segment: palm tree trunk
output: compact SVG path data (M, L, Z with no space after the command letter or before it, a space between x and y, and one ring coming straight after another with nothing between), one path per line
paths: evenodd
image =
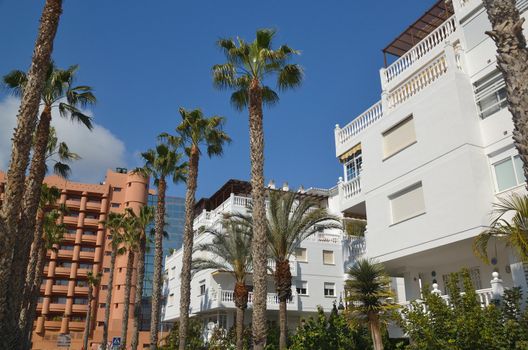
M144 278L144 274L145 268L144 268L146 249L146 238L144 233L142 234L140 245L140 249L137 260L137 272L136 287L134 307L134 318L132 339L131 342L132 350L137 350L138 342L139 338L140 322L140 318L142 299Z
M112 296L114 273L115 264L117 253L117 246L112 243L112 248L110 266L108 287L107 290L107 294L105 302L105 312L103 329L102 346L102 350L106 350L107 345L108 341L108 333L110 313L110 309L112 301Z
M62 10L62 0L46 0L40 21L40 26L35 45L31 65L27 77L27 83L23 92L17 119L17 126L13 137L12 150L9 168L7 174L7 181L2 209L0 216L0 240L3 244L0 248L0 338L6 346L14 345L13 340L18 322L19 314L15 312L18 308L8 304L7 296L9 288L9 282L11 271L11 263L14 253L13 244L17 237L17 226L22 203L25 183L25 173L28 165L33 133L35 129L40 99L53 48L53 44Z
M156 350L158 345L158 332L160 324L161 299L162 279L163 249L162 244L163 236L163 232L165 224L165 203L166 181L164 177L161 177L158 182L158 198L155 223L155 244L154 267L152 299L151 321L150 338L150 349Z
M199 151L197 145L192 145L189 160L186 196L185 201L185 219L183 243L183 251L181 275L180 298L179 333L179 350L185 350L186 342L188 332L191 279L191 267L194 231L193 230L195 195L197 186L199 159Z
M265 223L266 218L265 205L264 178L264 145L262 99L262 89L258 80L254 79L250 84L249 93L249 118L250 140L251 176L252 195L253 207L253 230L254 234L252 242L253 270L253 282L254 286L253 299L253 321L252 326L254 350L263 350L266 343L267 326L266 317L267 275L267 241Z
M371 312L369 312L368 315L369 326L370 328L372 340L373 340L374 350L383 350L383 345L380 326L379 317L378 315Z
M86 317L85 328L83 338L83 349L86 350L88 349L88 340L90 331L91 313L92 295L93 291L93 287L91 283L89 283L88 296L88 303Z
M290 267L288 259L277 259L276 262L275 281L279 302L279 323L280 329L279 348L282 350L286 349L287 345L287 303L291 298L292 295L291 290L291 283L292 279Z
M11 288L8 294L8 303L17 309L13 311L20 316L24 299L24 294L19 292L24 289L25 274L27 271L30 252L31 244L35 237L35 224L42 186L46 170L46 152L50 129L51 117L51 106L45 106L41 114L36 133L34 149L29 175L27 179L22 209L22 214L19 226L19 231L14 245L15 253L13 257L11 278L10 283ZM25 335L21 333L24 327L20 327L20 322L19 320L17 339L17 344L22 344Z
M31 246L30 257L26 274L25 283L23 291L23 303L21 307L19 322L19 329L22 334L22 348L26 349L26 341L31 335L27 333L33 327L27 327L28 322L32 326L34 320L29 318L31 311L32 303L33 299L32 296L34 289L34 285L39 276L38 274L42 275L38 265L42 249L44 245L42 235L44 214L41 210L39 213L34 232L33 243Z
M125 290L124 301L124 306L122 319L121 336L121 348L126 350L127 337L128 333L129 315L130 298L131 290L132 279L134 260L135 255L133 251L129 250L127 259L126 274Z
M528 182L528 51L522 27L524 20L520 16L515 0L483 0L489 19L492 25L492 31L487 33L496 42L498 68L502 72L506 85L507 98L514 125L513 136L514 144L523 163L523 169L526 181Z
M243 338L244 320L244 309L237 307L236 312L236 349L239 350L243 350L244 346Z
M242 350L244 346L243 340L244 318L244 312L247 308L248 300L248 291L247 287L243 281L238 280L235 285L234 293L235 305L237 309L236 312L236 335L237 337L236 342L236 346L237 350Z

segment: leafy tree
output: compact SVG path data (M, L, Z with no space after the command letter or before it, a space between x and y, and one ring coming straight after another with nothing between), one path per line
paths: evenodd
M41 93L42 110L34 136L32 157L28 175L26 180L21 213L21 219L17 227L17 239L14 243L14 251L18 253L13 256L12 271L10 282L13 291L22 289L24 281L24 272L27 268L30 249L40 197L41 188L47 168L46 161L49 153L52 113L52 109L57 108L61 116L70 118L85 125L88 129L92 130L91 118L83 113L79 108L94 104L96 99L89 86L74 86L74 79L79 66L72 66L65 70L59 69L52 63L48 68L44 87ZM21 95L28 85L28 76L22 71L15 70L3 77L4 84L16 94ZM15 292L9 300L17 306L22 304L21 293Z
M449 306L442 296L430 292L428 288L423 289L423 300L412 302L409 308L403 309L400 324L411 340L410 344L407 349L433 350L440 349L458 350L481 349L493 350L506 349L528 349L528 315L521 310L521 292L519 288L514 288L506 291L501 301L486 307L482 305L471 283L468 270L464 270L460 273L452 274L448 282L447 291L449 296ZM460 277L462 277L463 294L459 286Z
M261 29L256 31L256 37L254 41L249 43L241 38L234 39L221 39L216 43L224 52L227 62L223 64L218 64L212 67L214 85L219 88L234 90L231 96L231 104L240 111L248 107L249 115L250 150L251 166L251 177L254 223L255 221L253 246L254 272L253 280L254 286L253 317L253 338L255 350L262 350L266 342L267 252L262 247L266 246L264 172L264 141L263 118L263 104L270 105L276 104L279 99L278 94L265 84L268 78L275 77L277 86L281 90L298 87L302 82L303 72L300 66L289 62L290 58L299 53L286 45L282 45L277 49L272 49L272 41L276 31L268 29Z
M91 329L92 318L93 310L93 304L95 297L93 296L94 288L97 288L99 285L101 280L102 274L101 272L95 274L91 271L87 272L88 292L88 300L85 326L83 338L83 348L88 350L88 340Z
M347 301L349 304L349 314L356 319L361 320L365 320L369 327L371 334L374 347L375 350L383 350L383 344L381 318L390 313L395 307L390 301L393 296L390 286L390 279L386 273L382 264L369 259L359 259L348 271L350 279L346 281Z
M50 64L53 44L62 10L62 0L46 0L40 20L40 25L35 44L31 64L27 76L26 87L21 96L21 103L17 118L17 124L13 137L11 156L7 173L7 181L5 189L3 206L0 212L0 240L2 244L0 248L0 336L5 346L11 349L20 349L23 345L22 336L18 328L18 323L21 304L17 303L21 289L15 290L10 282L12 270L12 259L14 252L20 253L15 250L15 244L19 238L18 231L19 216L21 212L25 186L25 177L30 155L33 134L35 129L41 94L45 85L46 73ZM24 277L25 269L20 269L19 274ZM36 214L36 208L33 212L33 221ZM28 236L31 237L32 232L27 232Z
M160 321L162 278L163 250L163 237L165 222L165 198L167 187L167 180L171 179L173 183L177 183L185 179L186 171L186 164L181 162L182 155L172 143L160 142L154 149L150 149L141 154L144 164L141 168L137 168L134 172L147 177L152 177L158 190L158 197L155 221L155 230L154 247L155 245L152 302L150 337L150 348L154 350L158 348L158 333Z
M208 157L218 156L222 155L224 145L231 141L230 137L222 130L225 123L225 118L218 116L213 116L209 118L204 117L202 111L198 109L190 111L180 108L179 112L183 120L176 129L178 135L177 137L164 133L160 137L165 139L175 147L183 147L189 159L188 164L188 174L186 183L187 187L185 201L185 219L183 241L183 251L181 277L180 306L180 350L184 350L185 346L188 323L190 299L191 267L194 231L193 227L195 196L197 187L199 164L200 157L202 153L202 149L206 149Z
M491 223L489 228L477 236L473 243L473 250L476 255L481 258L484 262L489 263L487 251L489 240L496 239L503 241L507 245L513 248L523 260L528 260L528 196L524 195L513 194L512 196L499 198L499 202L493 204L493 212L495 216ZM511 214L514 215L510 220Z
M147 232L146 234L147 226L154 220L155 214L155 208L151 206L143 206L135 219L139 236L137 260L137 273L135 293L134 316L134 326L131 344L132 350L136 350L138 345L140 322L141 304L143 293L143 287L145 276L144 270L145 256L147 249Z
M186 345L186 350L206 350L207 348L203 340L202 331L203 333L203 324L202 320L193 317L189 319L189 326ZM161 350L174 350L178 349L180 341L179 340L180 336L179 329L179 322L175 322L172 329L169 334L161 341L162 345L158 348Z
M523 24L524 20L517 9L515 0L482 0L493 29L486 33L495 41L497 48L497 62L506 84L506 96L512 116L514 126L513 135L514 144L522 160L525 178L528 182L528 59L528 50L523 32Z
M111 239L110 244L111 248L110 265L107 294L105 304L104 325L103 323L102 349L105 350L108 343L108 332L110 313L110 308L112 304L112 298L114 274L115 264L117 256L125 253L125 248L121 246L124 238L123 233L123 227L125 216L123 213L110 212L106 220L105 225L106 229L109 231Z
M246 277L251 271L251 248L252 231L247 229L245 225L241 225L234 220L223 220L223 230L219 231L213 230L208 230L213 237L210 243L204 243L197 246L195 251L199 251L209 253L210 257L197 258L193 260L193 270L215 269L229 271L235 279L234 300L237 309L236 314L236 350L242 350L244 347L243 343L244 321L244 313L247 308L248 302L248 289L246 283Z

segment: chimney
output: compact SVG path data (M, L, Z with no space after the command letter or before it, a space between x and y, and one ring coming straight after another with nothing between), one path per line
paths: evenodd
M268 188L273 189L275 189L275 184L274 180L270 180L269 185L268 183Z
M289 187L287 182L284 182L282 188L283 191L289 191Z
M305 193L305 190L303 185L301 185L298 190L298 192L302 194Z

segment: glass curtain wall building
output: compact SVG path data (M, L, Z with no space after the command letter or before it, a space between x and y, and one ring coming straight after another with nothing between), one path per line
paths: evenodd
M185 215L185 198L166 196L165 231L167 235L163 241L163 256L169 255L172 250L177 250L182 247L183 234ZM154 246L153 242L149 242L147 252L145 258L145 275L142 304L141 321L141 330L150 330L151 301L152 289L152 282L154 270ZM148 205L152 206L156 209L158 196L154 194L149 194L148 199ZM148 227L147 232L153 232L154 228L154 222Z

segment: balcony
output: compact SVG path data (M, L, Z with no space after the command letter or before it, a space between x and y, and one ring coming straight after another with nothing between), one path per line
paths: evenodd
M93 261L95 257L95 252L85 251L80 251L79 254L79 259L82 260L86 260Z
M84 226L92 226L97 227L99 223L99 219L97 218L91 218L85 217L84 220Z
M72 307L72 312L75 313L86 313L88 305L77 304L73 304Z
M70 321L68 326L70 331L83 331L85 328L85 322L77 321Z
M87 210L96 211L100 211L101 206L101 202L97 201L92 201L88 200L86 203L86 208Z
M212 225L217 220L221 218L221 213L225 213L237 211L239 212L245 210L250 207L252 202L251 198L240 196L234 196L232 195L226 200L213 210L209 211L203 210L199 215L194 218L193 224L195 229L199 227L203 226L207 227Z
M70 277L71 267L56 267L54 273L55 276L63 276Z
M205 309L211 309L224 307L227 308L235 308L234 290L223 290L221 289L213 290L199 297L203 299L201 303L202 307L201 311L205 311ZM267 298L267 310L279 310L279 301L277 293L268 293ZM286 303L289 310L298 310L298 297L295 292L292 292L292 299ZM253 296L253 292L249 292L248 297L248 308L252 308Z
M50 303L49 306L49 311L54 312L59 312L63 313L65 311L66 305L67 304L62 304Z
M291 275L294 276L298 275L297 274L297 261L292 259L292 260L289 261ZM274 274L275 273L276 265L276 261L272 259L269 259L268 262L268 267L270 271L269 272L270 274Z

